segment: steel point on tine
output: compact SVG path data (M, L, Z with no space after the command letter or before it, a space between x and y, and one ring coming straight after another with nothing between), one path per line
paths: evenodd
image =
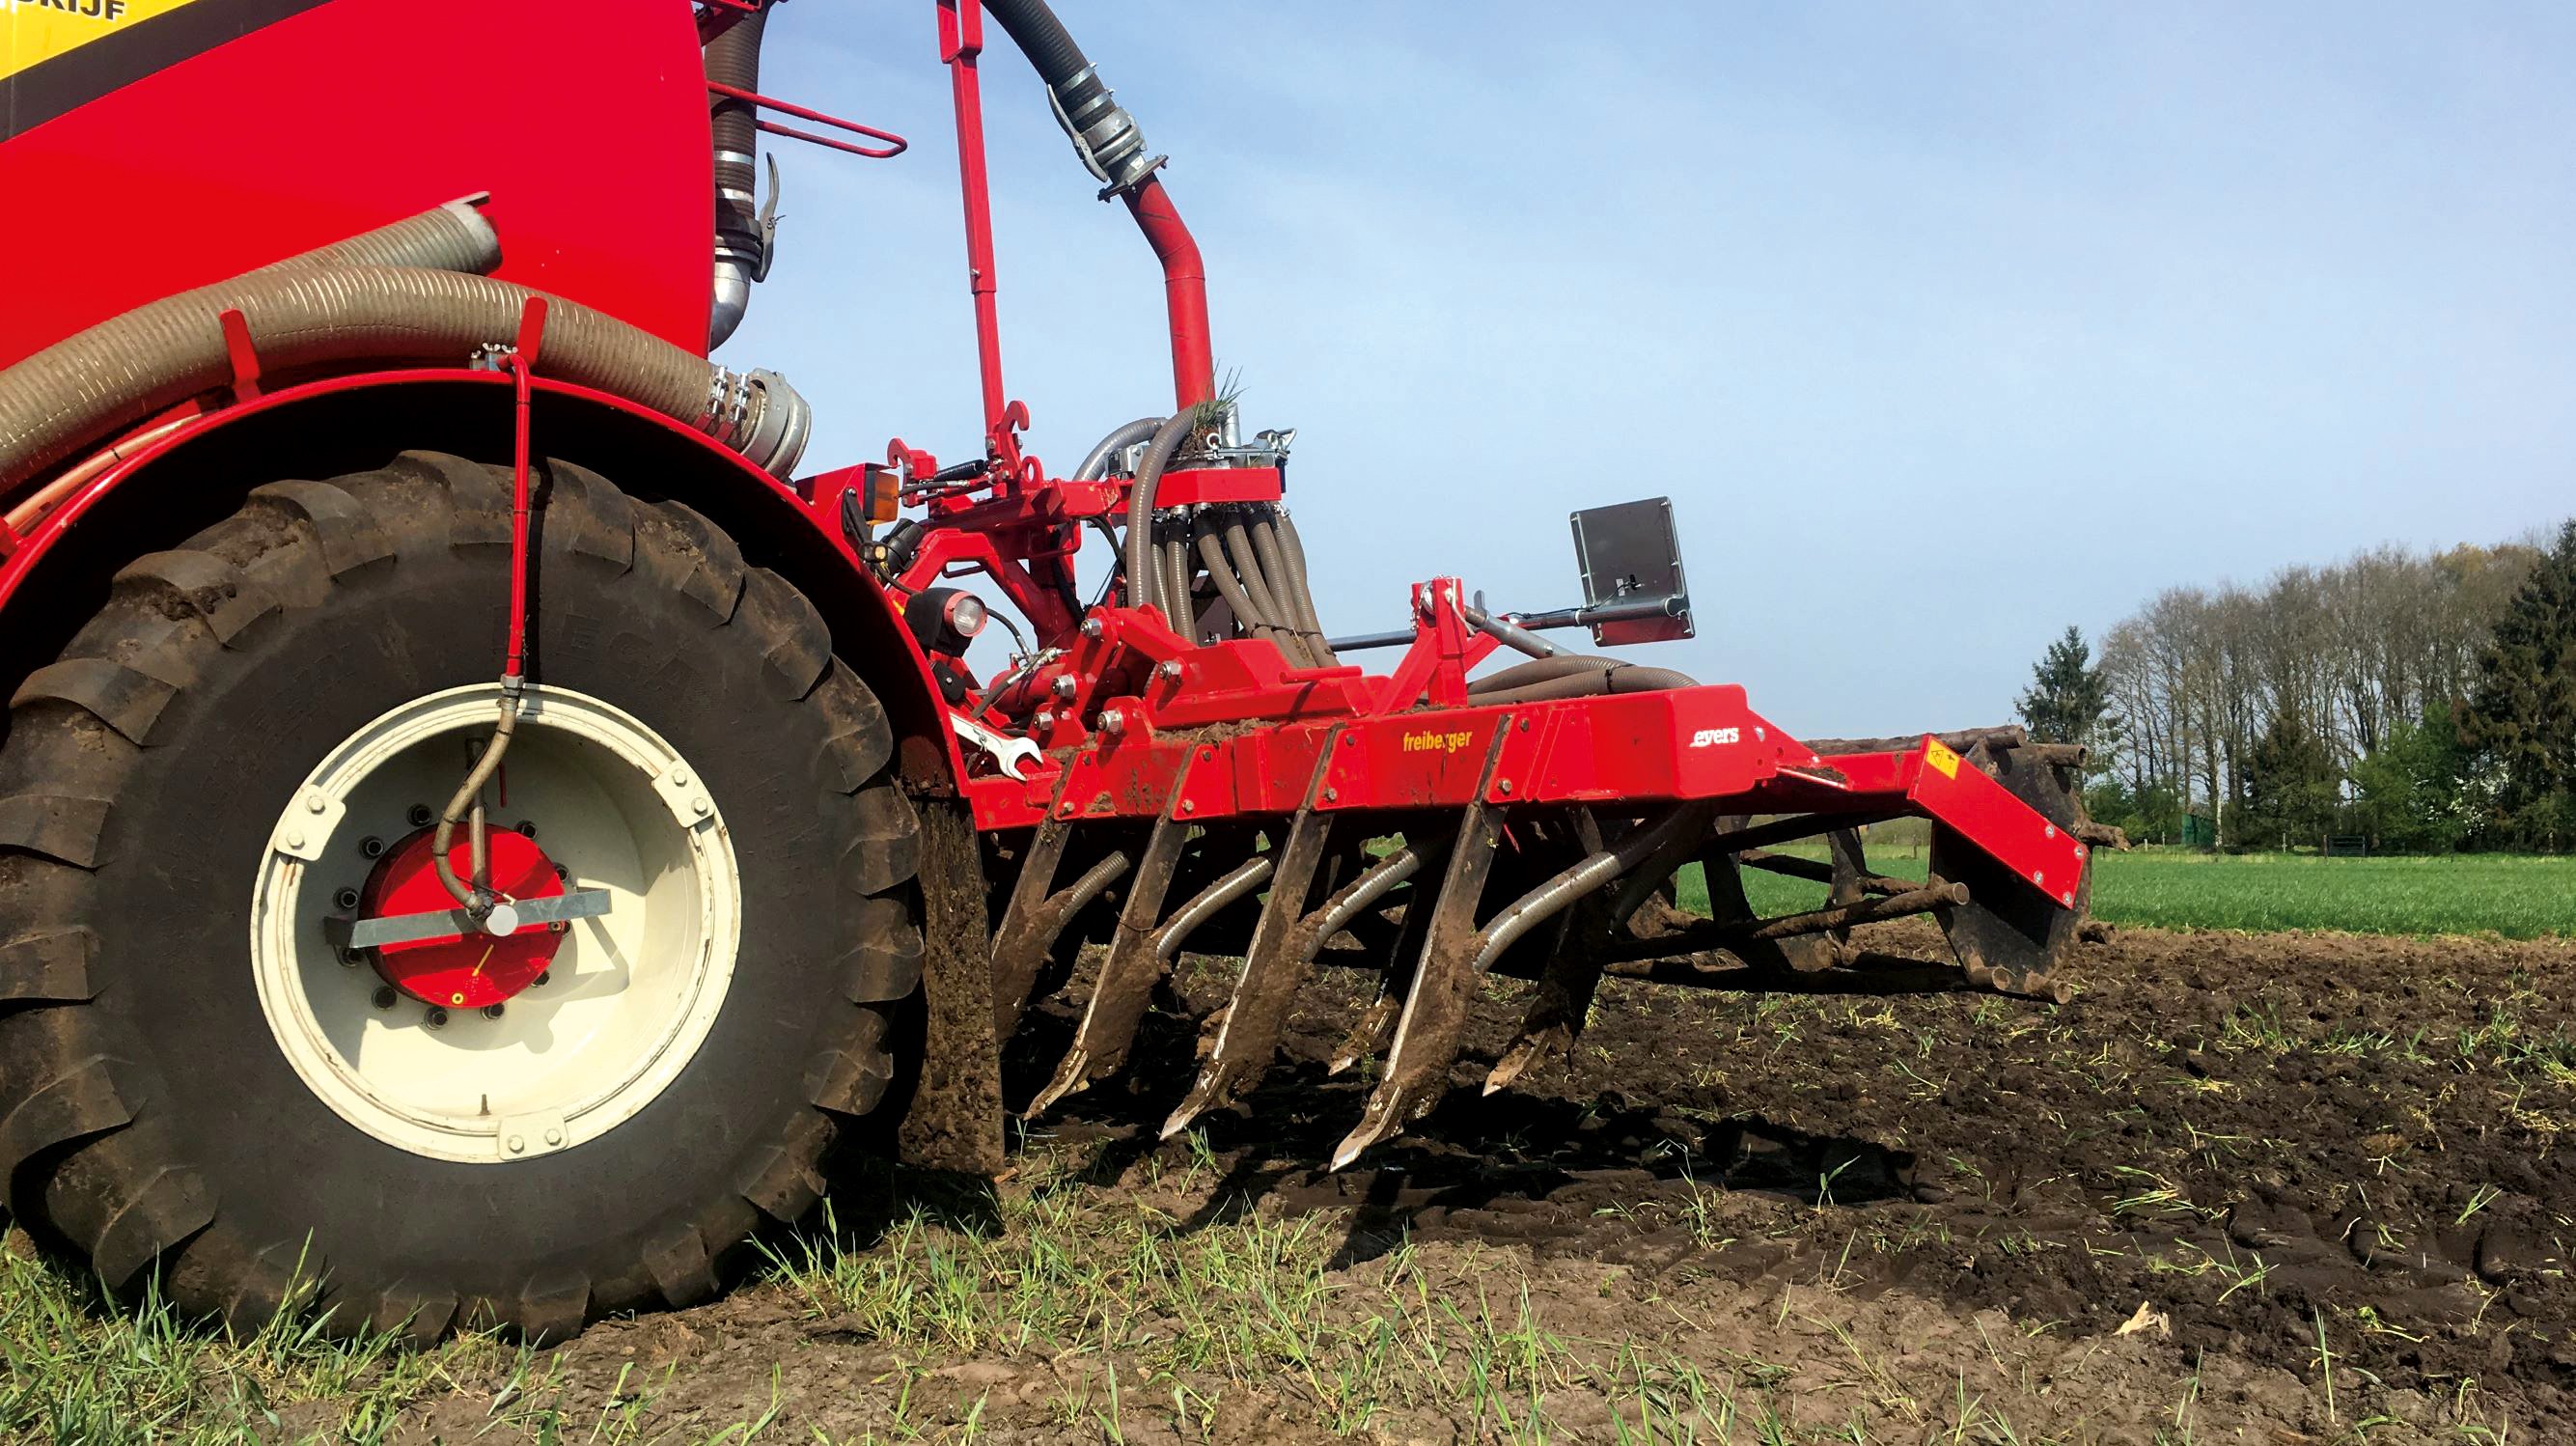
M1164 966L1155 949L1163 903L1193 826L1182 818L1179 801L1188 780L1188 763L1184 762L1141 856L1111 944L1071 1044L1049 1083L1034 1097L1022 1115L1034 1116L1122 1063Z
M1297 812L1290 823L1264 906L1229 1002L1222 1014L1208 1059L1186 1099L1170 1114L1161 1130L1162 1138L1175 1137L1206 1109L1228 1103L1267 1069L1287 1012L1310 955L1301 948L1306 900L1330 837L1334 816L1315 810L1341 733L1327 736Z
M1457 840L1453 845L1396 1029L1386 1071L1369 1098L1360 1122L1335 1149L1330 1168L1343 1169L1368 1147L1393 1136L1437 1101L1458 1051L1469 996L1475 985L1474 961L1481 940L1474 916L1501 841L1503 812L1484 803L1512 721L1507 714L1498 720L1476 790L1466 807Z

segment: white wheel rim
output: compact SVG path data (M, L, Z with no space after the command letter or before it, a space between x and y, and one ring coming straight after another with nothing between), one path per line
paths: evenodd
M334 748L287 802L258 869L251 912L252 961L260 1000L278 1046L311 1091L356 1129L421 1156L464 1162L502 1163L539 1157L595 1138L635 1115L667 1088L702 1045L720 1010L735 967L741 921L740 874L721 810L690 762L632 715L578 691L530 687L505 764L510 806L492 812L495 828L530 819L547 854L571 870L567 888L608 892L608 912L571 922L551 963L549 982L510 999L498 1019L461 1009L433 1029L427 1007L405 996L380 1008L382 980L368 963L347 964L323 930L343 890L362 888L373 865L361 842L402 838L411 806L442 807L496 716L501 689L489 683L428 695L385 713Z

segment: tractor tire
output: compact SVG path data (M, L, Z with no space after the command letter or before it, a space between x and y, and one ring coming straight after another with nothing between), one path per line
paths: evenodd
M535 844L621 828L653 889L559 929L562 979L453 1020L380 982L356 949L311 950L328 925L264 912L328 912L328 874L360 876L385 849L361 770L337 819L310 785L356 739L397 739L404 704L485 687L475 733L451 724L421 768L451 791L494 715L509 585L510 473L453 456L407 452L378 471L258 487L235 516L119 571L99 612L15 693L0 761L0 1182L20 1223L130 1297L156 1278L175 1306L251 1328L286 1308L319 1310L334 1334L393 1330L423 1341L487 1324L553 1340L606 1313L691 1304L718 1291L728 1256L766 1222L794 1222L819 1199L818 1164L840 1118L872 1110L892 1077L886 1012L920 977L919 824L887 771L893 744L884 710L840 659L814 606L686 506L637 500L577 466L539 467L528 712L503 769L501 829L510 787L609 790L618 807L532 817ZM555 707L614 735L667 743L672 761L660 775L547 731ZM486 1076L525 1096L497 1125L456 1104Z

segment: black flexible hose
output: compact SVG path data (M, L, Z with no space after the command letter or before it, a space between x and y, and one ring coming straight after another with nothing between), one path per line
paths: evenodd
M1469 697L1478 705L1533 702L1566 698L1659 691L1695 686L1694 680L1675 671L1632 664L1619 659L1595 656L1561 655L1520 664L1469 682Z
M1044 0L985 0L985 7L1025 55L1042 80L1055 92L1067 113L1078 114L1103 89L1086 56Z
M708 345L711 350L732 335L748 308L750 287L763 270L764 237L754 198L758 119L753 105L727 96L711 96L710 124L714 156L714 276ZM706 79L749 92L758 92L760 51L768 11L758 10L740 17L704 47Z
M1319 628L1312 620L1312 602L1303 596L1303 589L1275 531L1273 509L1264 507L1254 511L1249 534L1275 599L1285 614L1283 623L1297 633L1310 665L1325 666L1331 655Z
M1226 516L1222 531L1228 557L1254 605L1257 619L1277 630L1273 638L1292 666L1307 667L1313 664L1293 624L1287 621L1251 542L1244 518L1238 510Z
M1275 640L1275 629L1257 621L1252 603L1241 582L1225 559L1213 516L1202 514L1195 529L1195 545L1202 563L1218 592L1233 613L1239 630L1253 637Z
M1192 570L1190 566L1188 544L1185 539L1176 537L1163 539L1162 583L1166 618L1172 629L1186 639L1194 640L1195 613L1191 597Z
M1128 605L1137 606L1160 602L1158 553L1153 545L1153 497L1159 479L1188 438L1195 408L1174 414L1161 423L1140 462L1129 492L1127 529L1123 545L1122 564L1126 573Z

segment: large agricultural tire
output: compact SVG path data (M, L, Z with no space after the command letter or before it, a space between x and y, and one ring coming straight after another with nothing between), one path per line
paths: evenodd
M320 818L309 841L297 809L355 738L411 739L386 718L449 695L483 722L436 738L426 773L455 782L493 714L509 567L509 473L449 456L409 452L376 472L260 486L232 518L122 569L101 611L14 695L0 763L0 1176L16 1218L120 1291L157 1276L178 1307L253 1326L296 1298L328 1310L333 1331L400 1330L422 1339L487 1322L548 1339L610 1311L688 1304L717 1291L724 1258L767 1221L793 1221L818 1199L817 1163L840 1118L871 1110L890 1081L886 1008L915 989L920 961L917 818L885 770L893 747L884 711L832 648L815 608L692 510L631 499L605 480L560 462L542 467L528 713L509 757L523 792L594 787L617 808L546 814L537 843L627 820L639 893L563 935L562 979L450 1022L379 983L360 952L310 957L329 906L380 803L353 762L346 815ZM496 1125L444 1113L479 1070L538 1103ZM548 729L549 706L625 748L668 747L659 777L591 737ZM323 965L341 969L371 1014L353 1015ZM361 1084L320 1086L335 1049Z

